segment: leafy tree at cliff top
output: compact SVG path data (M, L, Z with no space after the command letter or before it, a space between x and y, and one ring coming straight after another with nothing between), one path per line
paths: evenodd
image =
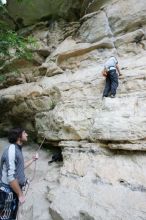
M5 20L6 19L1 19L0 22L0 67L6 62L4 61L10 60L14 57L20 58L31 59L32 55L32 54L28 48L28 45L32 44L34 41L32 37L24 37L11 28L10 27ZM10 18L10 16L5 6L6 5L3 5L1 0L0 1L0 16Z

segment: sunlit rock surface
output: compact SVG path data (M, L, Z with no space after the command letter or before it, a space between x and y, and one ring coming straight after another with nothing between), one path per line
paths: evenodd
M5 135L10 127L20 124L26 128L34 140L46 138L45 142L62 148L63 156L63 163L61 168L46 168L48 185L50 181L54 179L52 172L57 173L57 179L53 186L44 192L47 196L48 202L44 209L50 213L42 218L40 216L32 218L30 210L27 219L54 220L133 220L146 219L146 178L145 173L146 165L145 161L146 153L146 61L145 47L146 43L146 21L145 17L146 5L144 0L136 1L98 1L85 1L82 5L81 19L75 22L68 22L64 20L54 21L50 26L45 22L22 29L23 33L33 33L37 40L38 49L33 48L35 56L32 62L17 61L13 60L2 69L7 79L0 84L0 132L1 136ZM122 75L119 79L119 85L116 96L113 100L109 97L102 99L105 80L101 73L104 63L111 55L115 55L118 59ZM8 71L8 66L13 66L19 68L19 73ZM10 84L10 76L13 79ZM30 202L27 209L31 206ZM37 207L33 206L35 211Z

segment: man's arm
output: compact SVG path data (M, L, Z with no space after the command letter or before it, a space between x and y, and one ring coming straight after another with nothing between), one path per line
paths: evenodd
M26 161L24 167L26 168L30 166L34 161L38 160L39 157L37 152L32 158L33 159L29 159L31 160Z
M120 71L119 65L117 64L116 63L116 68L118 72L119 76L121 76L122 75Z
M21 204L25 202L25 196L24 196L22 191L17 180L17 179L12 180L14 181L9 182L10 186L15 193L17 194L19 201Z
M35 160L33 158L25 162L24 167L25 168L29 167Z
M102 74L105 78L107 75L107 71L105 67L104 68L102 71Z
M22 192L18 182L17 179L12 180L14 181L9 182L10 185L13 190L17 195L19 197L21 194L22 196Z

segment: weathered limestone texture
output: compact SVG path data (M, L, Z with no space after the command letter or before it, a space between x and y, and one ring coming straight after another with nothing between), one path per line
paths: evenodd
M7 79L0 83L0 136L5 135L9 128L19 124L27 129L32 137L39 140L45 137L45 142L61 148L63 153L63 163L61 168L54 168L53 163L49 167L46 176L48 183L47 193L48 205L43 208L49 212L49 218L45 213L43 219L38 215L33 217L30 211L25 219L50 220L146 220L146 159L146 63L146 5L144 0L120 0L90 1L86 0L80 5L82 17L78 21L68 22L62 19L55 21L51 20L32 25L21 30L25 34L33 33L37 40L37 48L31 48L35 55L31 62L14 60L4 66L2 70ZM119 79L119 85L116 96L113 100L109 97L102 99L102 94L104 87L105 79L101 74L104 62L112 55L116 55L123 75ZM8 71L9 66L17 67L19 72L18 76L14 71ZM38 207L29 202L27 208L35 211ZM30 21L26 20L26 25L37 21L31 17ZM68 3L67 14L71 7ZM52 172L56 172L55 177Z
M47 20L56 18L60 17L65 18L71 21L76 20L79 16L82 0L54 0L56 1L48 0L44 0L38 1L40 0L25 1L19 2L16 0L8 0L8 10L10 14L20 26L24 26L33 24L41 20Z
M82 19L83 24L82 25L80 29L79 28L79 33L82 40L85 41L92 43L102 39L105 37L111 37L112 35L112 34L107 17L105 12L103 11L98 11L100 12L96 12L89 15L85 15Z
M50 212L54 220L57 219L90 219L95 220L99 219L104 220L124 220L135 219L133 220L145 219L146 215L144 209L145 209L146 181L145 169L146 165L145 160L145 155L142 153L137 154L133 153L122 152L117 154L116 151L112 151L106 150L102 145L83 142L62 142L61 145L64 146L64 156L65 160L64 165L61 171L60 187L52 192L55 196L50 207Z

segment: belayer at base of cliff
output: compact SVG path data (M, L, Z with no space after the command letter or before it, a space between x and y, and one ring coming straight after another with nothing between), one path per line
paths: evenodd
M0 169L0 220L15 220L16 218L19 204L23 204L25 201L25 197L23 193L23 188L25 185L27 180L25 176L24 169L32 164L32 162L38 159L38 155L33 156L30 160L25 163L24 162L23 154L22 153L23 143L27 141L27 139L28 135L24 129L20 128L13 128L9 133L8 139L10 143L10 144L4 151L1 158Z

